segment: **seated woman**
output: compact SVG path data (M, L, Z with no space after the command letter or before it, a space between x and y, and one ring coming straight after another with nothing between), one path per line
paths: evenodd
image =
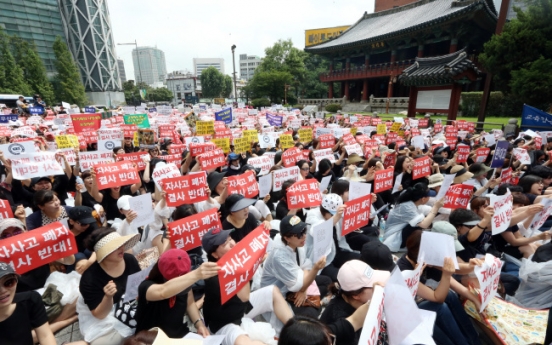
M290 179L285 181L282 185L280 193L281 197L276 208L276 215L275 219L281 220L285 217L289 215L295 215L299 217L302 221L306 221L305 220L306 215L305 215L302 208L294 209L289 210L287 202L287 192L288 188L292 186L296 182Z
M183 321L186 314L187 314L198 333L205 337L210 334L202 320L191 289L192 285L199 280L207 279L217 275L219 268L215 262L204 262L198 269L191 271L191 260L187 253L180 249L170 249L162 254L158 261L151 270L147 279L141 283L138 289L138 307L136 313L136 332L156 327L162 328L168 336L174 338L182 338L190 331Z
M0 325L1 343L4 345L32 345L38 342L43 345L56 345L56 340L49 326L46 311L40 295L36 291L31 291L16 293L18 280L18 276L10 265L0 262Z
M35 205L40 209L28 216L26 220L26 226L29 231L63 219L67 219L68 215L67 212L73 207L62 205L58 197L54 191L50 190L42 190L37 192L36 192L33 198Z
M390 276L389 271L384 271L374 270L365 263L359 260L351 260L346 263L340 268L337 279L338 283L334 283L330 288L335 297L330 302L319 319L334 332L336 345L357 344L359 341L364 321L370 305L370 301L372 297L374 285L380 285L384 286ZM380 324L380 333L377 345L383 345L388 344L386 325L383 320Z
M229 214L222 222L223 229L234 229L231 236L237 243L241 240L257 227L260 223L250 211L250 206L254 204L257 200L244 198L244 195L234 194L227 197L225 201L225 207ZM263 222L267 228L270 229L270 223L267 221Z
M280 334L278 341L278 345L333 345L336 337L335 334L339 331L331 329L316 319L300 315L296 315L287 322Z
M91 345L118 344L126 337L134 333L132 328L115 317L116 306L122 299L125 292L127 279L129 275L139 272L140 268L138 262L134 256L124 252L131 249L138 242L140 235L121 236L112 228L103 227L94 231L89 237L87 245L88 249L94 251L96 255L96 261L83 273L80 283L80 296L77 303L77 311L79 315L80 329L85 341Z

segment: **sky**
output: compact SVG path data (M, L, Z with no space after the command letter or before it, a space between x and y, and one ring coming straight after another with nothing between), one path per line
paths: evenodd
M193 72L193 58L224 58L225 74L232 74L232 59L231 46L235 44L236 71L239 78L239 54L264 56L265 48L270 47L280 39L291 39L297 48L304 49L304 32L308 29L326 28L353 24L361 18L365 11L372 13L374 9L374 0L255 0L235 0L231 1L217 0L185 1L179 0L108 0L113 35L115 43L127 43L137 41L138 46L151 46L156 47L165 53L167 72L187 69ZM132 52L134 46L116 46L117 56L124 61L127 79L134 79L134 70L132 60Z

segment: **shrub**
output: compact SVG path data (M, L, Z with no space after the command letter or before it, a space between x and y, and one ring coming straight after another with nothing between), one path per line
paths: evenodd
M328 112L334 113L342 109L341 105L337 103L333 103L326 105L325 110Z
M263 107L267 107L271 106L271 103L269 99L265 98L259 98L251 101L252 106L255 108Z
M302 110L304 107L304 105L300 104L296 104L292 106L292 108Z
M510 117L518 117L521 113L521 105L510 96L505 96L500 90L495 92L491 92L487 106L485 116ZM463 92L461 95L461 104L462 116L469 117L477 117L479 113L483 92Z

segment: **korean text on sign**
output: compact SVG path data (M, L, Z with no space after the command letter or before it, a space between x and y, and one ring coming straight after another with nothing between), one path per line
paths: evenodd
M186 217L174 222L168 223L168 229L170 232L170 239L172 248L182 249L186 251L202 246L201 245L202 236L210 230L215 228L222 229L222 225L218 216L218 209L214 208L191 216Z
M412 179L414 180L427 176L431 175L431 162L429 157L420 157L422 158L415 159L414 162L414 166L412 172Z
M392 168L388 168L388 169L381 170L376 172L375 174L374 185L374 193L377 193L393 188L393 180L394 172Z
M255 171L250 170L242 174L228 177L228 195L234 194L238 194L243 195L247 198L252 198L258 195L259 191L259 187L255 175Z
M290 179L297 181L299 180L299 176L300 172L298 166L293 166L291 167L273 171L273 186L272 190L275 192L281 190L283 182Z
M225 166L226 162L223 150L219 148L216 149L199 155L198 154L198 158L201 164L202 170L209 170L214 169L218 167Z
M293 147L284 151L281 157L284 166L286 167L290 167L295 165L299 160L303 159L303 155L300 149L298 148Z
M495 295L497 291L499 283L502 263L499 259L490 254L486 254L485 261L481 266L477 266L474 268L474 272L479 282L480 288L480 292L479 296L481 303L480 313L484 310L488 304Z
M19 275L59 259L72 255L78 251L74 235L60 222L55 222L22 234L7 238L2 240L0 244L0 261L7 263L13 266L15 270Z
M176 207L185 204L196 203L202 201L207 200L209 196L207 192L207 188L206 174L196 174L164 179L163 182L162 187L166 194L166 202L169 207Z
M11 159L12 165L12 170L13 178L20 180L36 177L55 175L63 175L65 173L62 167L55 158L55 152L46 152L42 152L29 154Z
M221 288L221 303L224 304L241 290L252 278L255 272L260 265L265 254L269 240L269 233L262 224L239 242L216 263L221 267L218 275Z
M459 184L455 185L452 185L449 189L445 195L445 202L444 207L451 209L466 208L470 200L473 193L473 186L465 184Z
M203 153L205 153L213 150L216 149L216 145L214 143L208 142L210 143L192 143L189 145L189 149L192 157L195 157Z
M346 203L345 205L346 207L343 216L342 237L349 233L362 227L368 225L369 221L370 211L371 207L371 195L369 194L359 198L355 199Z
M288 188L287 193L287 199L288 209L294 209L311 207L315 207L320 205L322 201L321 193L320 193L318 180L313 179L304 180L296 182Z
M103 190L101 189L111 188L134 184L140 182L140 178L138 174L138 171L131 162L122 161L114 163L98 165L94 166L96 174L96 178L98 189Z

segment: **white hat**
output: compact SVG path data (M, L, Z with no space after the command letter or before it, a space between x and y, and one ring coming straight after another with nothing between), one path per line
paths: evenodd
M117 204L118 209L129 210L130 210L130 205L129 201L132 197L128 195L123 195L118 199Z
M331 194L326 194L323 199L322 202L321 206L328 211L333 215L335 215L339 206L343 205L343 200L339 195L334 193L329 193Z

